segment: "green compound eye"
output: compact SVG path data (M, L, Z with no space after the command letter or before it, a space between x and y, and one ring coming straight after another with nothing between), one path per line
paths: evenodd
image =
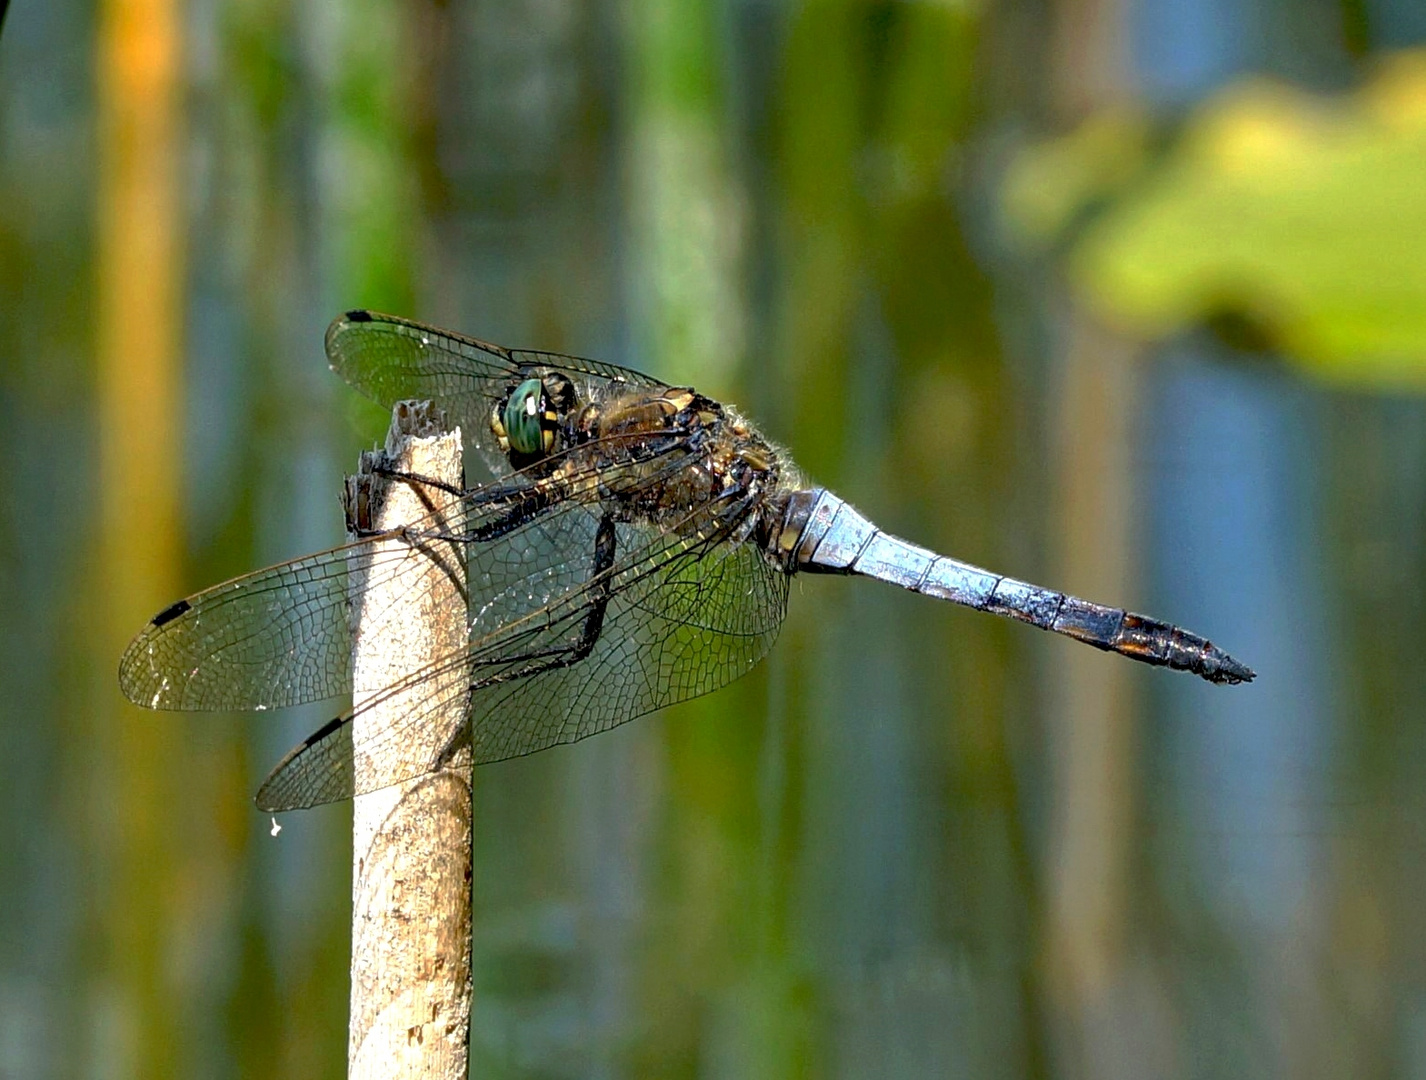
M542 455L549 452L542 422L545 411L545 396L542 382L536 378L530 378L519 384L511 393L505 404L502 419L509 444L512 450L522 455Z

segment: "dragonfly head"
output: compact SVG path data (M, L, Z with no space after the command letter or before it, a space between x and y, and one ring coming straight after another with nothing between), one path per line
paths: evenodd
M502 452L507 455L515 468L522 468L546 458L557 449L563 419L572 409L575 403L574 387L566 377L557 373L550 373L543 376L531 375L514 386L492 413L491 426Z

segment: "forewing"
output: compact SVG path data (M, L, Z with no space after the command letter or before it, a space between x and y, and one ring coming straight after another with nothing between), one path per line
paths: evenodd
M119 668L119 686L129 700L149 708L204 711L278 708L342 696L352 692L352 636L348 617L351 576L368 560L372 584L401 579L418 588L421 575L448 572L439 554L452 546L451 533L472 531L510 512L522 489L513 484L492 484L465 495L454 513L444 504L403 533L408 542L393 547L385 534L250 573L208 589L170 606L151 620L124 651Z
M406 714L361 756L353 758L349 716L336 720L292 751L259 791L258 804L268 810L295 809L378 789L426 771L409 766L386 767L382 746L389 740L427 739L429 725L461 704L468 723L436 740L426 769L436 769L460 743L470 745L475 763L503 760L587 737L654 710L720 688L748 671L770 648L785 613L788 581L753 545L697 538L691 518L686 533L639 524L617 525L617 557L610 571L594 574L593 549L599 508L570 504L541 518L522 547L501 543L471 548L470 582L473 594L481 591L481 579L501 581L501 598L482 613L473 602L469 652L437 662L387 692L403 693L417 681L446 687ZM591 610L606 588L609 594L602 630L588 655L563 667L551 661L571 656L582 640ZM559 557L575 540L583 540L586 559L573 562ZM445 677L458 668L464 679Z
M442 407L453 422L459 422L466 440L480 451L497 474L509 470L490 430L491 414L517 382L531 374L558 371L570 378L582 403L602 398L618 387L653 387L663 385L659 380L623 367L566 355L529 350L515 350L393 316L354 310L335 319L326 333L326 350L332 369L364 395L387 407L402 399L433 400Z
M130 701L149 708L204 711L277 708L338 696L351 691L350 633L346 612L348 572L369 547L363 542L301 558L222 583L170 606L153 618L126 648L119 665L120 689Z

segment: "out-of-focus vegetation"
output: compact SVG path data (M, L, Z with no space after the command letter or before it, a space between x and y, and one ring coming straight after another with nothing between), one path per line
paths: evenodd
M1066 244L1069 278L1100 314L1126 332L1158 339L1200 322L1214 322L1264 348L1275 348L1317 375L1351 386L1421 388L1426 385L1426 182L1426 53L1406 52L1386 57L1360 89L1347 95L1310 94L1280 81L1252 78L1217 93L1170 131L1156 129L1143 110L1109 110L1054 141L1022 152L1011 168L1005 191L1006 212L1020 234L1038 244Z
M578 352L640 367L734 401L809 472L909 539L1009 573L1173 619L1220 642L1260 671L1253 686L1221 690L864 581L797 580L786 627L769 660L733 687L576 745L479 770L476 779L474 1064L486 1076L1409 1077L1426 1063L1426 664L1426 405L1420 400L1426 331L1426 10L1415 0L1091 4L705 0L683 5L528 0L210 0L53 1L7 13L0 60L0 560L0 1076L338 1076L344 1066L349 855L344 807L290 816L276 839L248 799L266 768L337 706L244 717L153 716L120 701L113 666L126 635L180 593L341 540L340 478L387 423L325 370L321 332L340 309L376 306L509 343Z

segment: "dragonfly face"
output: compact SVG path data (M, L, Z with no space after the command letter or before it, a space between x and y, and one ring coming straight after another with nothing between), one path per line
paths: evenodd
M405 399L431 399L457 420L497 477L462 494L457 508L400 530L405 555L391 556L388 533L233 579L166 608L141 631L120 659L120 687L136 704L165 709L264 709L341 696L352 692L351 637L347 616L351 575L373 584L393 579L414 549L459 547L467 570L469 647L409 673L392 687L362 687L368 708L389 694L457 683L466 703L464 722L436 743L468 746L476 763L518 756L595 734L641 714L719 688L749 670L771 646L785 613L789 579L798 571L870 576L931 596L1015 619L1142 661L1228 684L1253 679L1253 672L1208 641L1181 628L985 571L887 535L828 490L805 487L793 465L735 411L688 388L672 387L636 371L570 356L508 349L401 319L354 311L334 321L325 340L332 365L351 385L386 405ZM407 779L413 773L352 764L350 712L335 718L286 757L257 795L263 809L285 810L337 799ZM387 737L399 740L450 711L436 701L406 711Z

